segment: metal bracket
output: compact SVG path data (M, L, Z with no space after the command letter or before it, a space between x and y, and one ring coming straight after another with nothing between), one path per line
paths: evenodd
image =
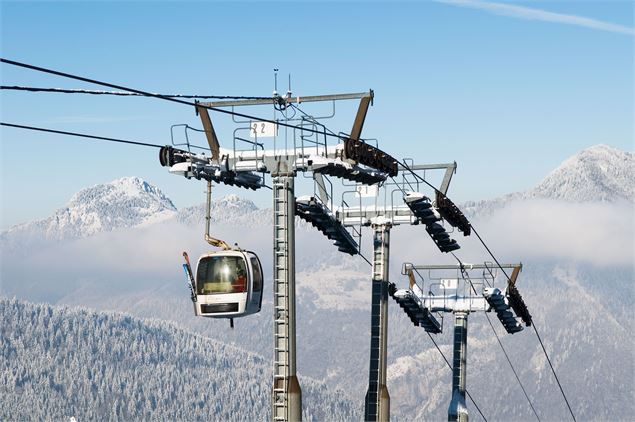
M446 196L452 176L456 173L457 164L456 161L446 167L446 171L442 182L439 188L439 192L440 190Z
M358 110L351 131L350 138L356 140L360 140L361 133L369 106L372 102L374 95L373 91L370 89L370 95L361 98Z
M328 205L329 205L329 199L323 175L321 173L317 172L313 172L312 174L317 186L318 190L318 194L319 198L323 204Z
M516 265L513 269L511 276L510 275L509 285L515 286L516 281L519 274L522 269L522 264Z
M200 106L197 101L196 110L196 114L200 116L205 132L206 137L211 151L213 160L218 160L219 158L220 146L213 126L207 110L205 107Z

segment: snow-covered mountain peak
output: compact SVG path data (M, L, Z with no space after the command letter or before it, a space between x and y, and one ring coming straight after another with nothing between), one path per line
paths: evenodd
M512 193L494 199L478 201L469 201L462 204L460 208L470 217L478 215L485 216L515 201L529 201L536 199L556 200L575 203L588 202L617 202L624 201L635 203L635 162L633 153L617 149L607 145L600 144L585 149L565 160L555 169L548 174L537 186L527 191Z
M149 202L157 202L163 205L167 209L177 211L171 200L164 195L157 187L138 177L124 177L108 183L96 185L88 188L83 189L75 194L69 202L68 207L80 206L84 206L88 203L99 201L103 203L110 203L114 204L124 199L138 198L147 200Z
M116 229L135 227L149 224L176 216L177 211L171 200L164 195L157 187L137 177L124 177L108 183L97 185L83 189L73 196L66 207L56 210L51 217L15 226L0 235L5 245L23 242L30 238L37 238L43 240L59 240L86 237L97 233L112 231Z
M230 194L216 200L212 200L210 208L210 213L212 221L221 222L231 222L237 224L253 223L267 221L268 212L261 210L250 200L241 197L235 194ZM206 211L204 203L199 205L183 208L178 213L177 220L182 223L188 225L199 225L203 223Z
M259 209L251 200L249 200L241 197L235 194L229 194L213 202L213 207L227 207L242 210L241 213L254 211Z
M601 144L590 147L567 159L558 167L545 177L537 187L528 192L528 196L563 200L573 202L601 201L612 202L618 200L625 199L631 202L635 200L635 181L634 154Z

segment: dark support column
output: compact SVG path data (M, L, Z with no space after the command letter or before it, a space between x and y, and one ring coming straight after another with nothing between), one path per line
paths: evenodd
M468 415L466 403L466 363L467 341L467 312L455 312L454 340L453 365L452 392L452 398L448 412L448 421L468 422Z
M369 385L365 400L365 421L379 421L384 422L389 420L390 404L390 399L386 383L387 351L387 320L389 257L389 246L390 224L373 224L374 233L373 272L372 284L371 331L369 373Z

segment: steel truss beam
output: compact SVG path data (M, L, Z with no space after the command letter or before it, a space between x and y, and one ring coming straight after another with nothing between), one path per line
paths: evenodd
M467 270L478 269L495 270L502 267L504 269L513 269L518 267L522 268L522 263L514 264L501 264L500 266L493 264L470 264L464 263L463 265L459 264L433 265L414 265L410 263L403 264L403 268L404 274L408 269L419 270L461 270L462 267Z
M284 97L276 96L272 96L271 98L263 99L228 100L209 102L201 102L202 105L210 107L225 107L242 106L265 105L277 104L280 99L287 104L295 103L296 104L312 102L319 102L345 100L369 98L373 98L373 91L371 90L367 92L340 94L333 94L309 96L291 96L289 95Z

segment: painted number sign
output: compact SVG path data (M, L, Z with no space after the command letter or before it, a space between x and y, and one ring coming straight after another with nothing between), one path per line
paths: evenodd
M250 137L252 138L275 137L277 134L277 125L270 122L266 122L252 121L250 124Z
M376 185L357 185L356 189L359 196L364 197L376 197L378 193L378 186Z
M442 288L450 290L451 289L457 289L458 285L458 280L456 279L441 279L441 286Z

